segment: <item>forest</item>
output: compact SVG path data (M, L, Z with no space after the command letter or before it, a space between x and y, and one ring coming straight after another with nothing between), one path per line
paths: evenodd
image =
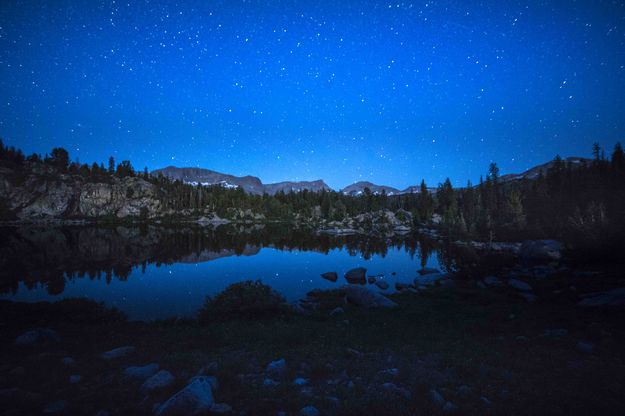
M464 187L453 188L450 178L439 184L435 192L430 192L425 181L421 181L420 192L398 195L374 194L367 187L361 196L349 196L336 191L278 193L274 195L250 195L239 189L228 189L219 185L207 186L194 186L160 176L150 175L147 168L138 172L127 159L117 164L112 156L107 163L82 164L77 160L72 162L66 149L55 148L43 157L37 154L25 156L21 150L6 146L0 140L0 165L28 175L34 172L51 177L69 175L84 182L110 182L128 177L139 177L157 186L160 200L165 208L177 211L211 211L223 218L230 217L233 208L263 215L265 219L281 221L304 220L340 221L365 213L387 209L400 214L410 212L414 226L435 226L451 237L457 239L477 239L489 241L517 240L527 238L559 238L583 250L617 256L625 235L625 156L621 144L617 142L609 158L597 143L593 145L591 162L574 165L557 156L546 173L541 172L536 179L502 180L496 163L491 163L484 177L475 185L470 182ZM10 217L7 201L0 200L0 210L3 218Z

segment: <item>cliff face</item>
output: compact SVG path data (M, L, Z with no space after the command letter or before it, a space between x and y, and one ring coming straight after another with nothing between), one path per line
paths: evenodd
M52 171L32 169L25 173L3 168L0 172L0 197L11 211L21 220L82 217L93 217L114 216L120 218L140 215L142 211L150 217L156 216L162 210L156 186L138 177L115 178L109 183L97 183L88 182L76 175L54 175Z

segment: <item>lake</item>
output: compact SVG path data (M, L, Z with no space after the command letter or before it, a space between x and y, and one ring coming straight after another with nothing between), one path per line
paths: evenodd
M178 226L106 226L43 227L29 226L0 228L0 299L30 302L59 300L65 298L86 297L124 311L131 320L149 320L180 316L192 317L201 306L206 296L212 296L236 281L261 279L293 303L312 290L337 288L347 283L342 275L351 268L365 267L368 275L375 275L389 283L391 288L383 292L392 293L395 282L411 283L422 266L448 270L453 268L442 250L429 240L413 235L387 237L319 235L312 230L300 230L281 225L237 227L229 225L216 227ZM329 271L338 272L339 280L335 283L324 279L319 275ZM380 290L374 285L368 285L375 290Z

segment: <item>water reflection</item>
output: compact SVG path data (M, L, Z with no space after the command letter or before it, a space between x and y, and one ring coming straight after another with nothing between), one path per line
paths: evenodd
M348 268L360 265L375 269L376 273L391 273L391 269L407 279L413 279L418 266L432 265L448 269L454 267L454 262L431 241L414 235L379 238L358 236L333 236L285 226L272 225L249 227L222 226L215 229L194 226L172 227L157 226L73 227L44 228L35 226L0 229L0 291L6 299L25 291L38 294L25 298L25 293L15 299L38 300L55 295L87 292L86 296L101 298L116 304L135 295L163 299L175 285L187 284L179 293L182 300L183 292L194 297L195 304L209 292L221 289L226 283L247 278L264 278L285 290L288 298L301 295L314 287L327 287L319 274L330 270L342 273ZM102 294L103 286L87 288L84 281L105 282L107 286L115 281L130 283L115 288L115 294ZM169 276L179 276L176 281L164 277L165 270ZM156 294L156 286L163 288Z

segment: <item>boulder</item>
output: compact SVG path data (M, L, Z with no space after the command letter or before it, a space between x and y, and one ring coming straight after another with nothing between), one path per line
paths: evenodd
M74 384L78 383L82 380L82 376L78 375L70 375L69 380L70 384Z
M163 389L169 386L173 383L175 379L173 375L169 371L165 370L160 370L149 378L142 384L141 389L144 393L151 393L155 391Z
M286 363L285 359L278 359L280 360L273 361L268 364L266 368L266 372L272 375L283 375L286 370Z
M346 297L348 301L356 305L368 308L374 308L379 307L386 308L390 308L398 306L397 304L381 294L364 287L348 285L345 288Z
M122 346L124 347L119 347L103 353L100 356L102 359L109 360L120 358L128 355L135 351L135 347L131 346Z
M67 408L67 401L65 400L58 400L51 403L50 403L44 407L43 412L45 414L60 414L65 413L65 412Z
M302 408L299 413L300 416L320 416L321 413L320 413L318 409L312 406L307 406L303 408Z
M375 285L379 288L383 290L387 290L389 288L389 284L387 282L382 280L379 280L375 282Z
M364 284L366 283L366 279L365 277L366 273L366 269L361 267L357 268L355 268L348 271L344 276L348 283L353 284Z
M549 338L560 338L568 335L568 330L563 328L559 328L557 329L549 329L544 331L543 336Z
M431 402L435 405L441 407L445 404L445 400L441 394L440 394L437 390L433 389L429 391L429 397Z
M36 328L22 334L15 339L15 345L20 346L26 346L31 347L56 343L60 342L61 338L56 331L48 328Z
M395 289L398 291L403 291L413 287L411 284L407 283L400 282L396 282L395 285Z
M338 278L338 276L336 272L328 272L321 274L321 277L332 282L336 282Z
M414 283L416 287L425 286L433 286L438 282L449 277L449 275L445 273L431 273L433 274L428 274L421 276L419 276L414 279Z
M178 416L197 415L207 413L212 408L215 403L212 391L211 386L207 381L200 379L196 379L171 397L164 403L156 408L155 413L156 416Z
M492 287L503 287L503 283L498 277L494 276L487 276L483 279L483 283L487 286Z
M580 306L592 307L609 306L614 307L621 306L625 306L625 288L618 288L609 291L603 292L597 292L584 295L584 299L577 304Z
M517 290L523 291L524 292L528 292L532 291L532 287L527 283L523 281L516 279L509 279L508 281L508 285Z
M593 343L585 341L580 341L577 343L577 347L578 351L583 352L581 353L589 354L593 353L594 349L594 347Z
M123 372L124 376L132 379L141 380L145 380L151 377L159 371L160 366L156 363L152 363L144 366L134 366L126 368Z
M297 377L293 382L294 385L298 386L302 386L308 384L308 380L304 378L300 377Z
M232 408L229 404L223 403L216 403L211 407L210 412L212 414L223 414L232 412Z
M522 243L519 254L522 259L534 261L556 261L561 259L562 244L554 240L529 240Z

